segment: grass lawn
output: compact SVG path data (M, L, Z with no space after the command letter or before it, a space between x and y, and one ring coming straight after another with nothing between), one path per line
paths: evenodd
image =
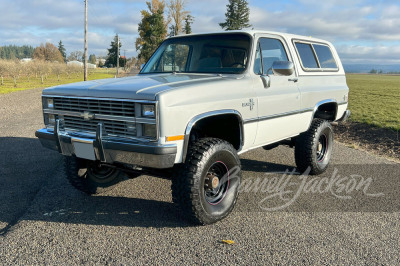
M21 78L17 80L17 87L14 87L14 83L12 79L6 78L4 80L4 84L2 87L0 84L0 94L3 94L15 91L37 88L44 88L64 84L78 82L83 81L83 70L81 74L72 73L69 78L66 74L60 75L60 81L57 80L57 76L53 74L48 76L44 81L43 85L41 82L41 78L33 76L29 80L25 77L21 77ZM115 77L116 70L114 69L97 69L88 71L88 80L111 78Z
M350 89L349 102L349 108L352 112L351 121L359 122L383 128L388 128L396 130L400 130L400 76L381 75L351 74L347 74L347 82Z

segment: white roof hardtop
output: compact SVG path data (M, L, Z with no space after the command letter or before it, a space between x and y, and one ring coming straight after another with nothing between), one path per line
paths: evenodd
M314 42L318 42L331 43L328 41L316 38L309 36L305 36L299 35L280 32L261 30L253 29L255 30L242 30L222 31L208 32L200 33L196 33L184 35L180 35L171 37L169 38L177 38L191 36L207 35L214 34L219 34L240 33L245 33L253 36L257 34L265 34L278 35L288 39L297 39Z

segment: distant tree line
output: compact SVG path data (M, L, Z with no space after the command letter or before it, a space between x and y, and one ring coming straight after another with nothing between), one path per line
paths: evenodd
M0 47L0 59L6 59L10 60L28 58L32 58L34 52L34 48L31 46L25 45L21 46L11 45L7 45L9 46L4 46Z

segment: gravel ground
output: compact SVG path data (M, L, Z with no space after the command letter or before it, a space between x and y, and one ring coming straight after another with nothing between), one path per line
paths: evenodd
M257 149L242 156L243 172L243 187L235 210L227 219L210 226L194 226L180 219L171 201L170 180L146 176L120 183L112 191L93 197L87 196L75 190L67 183L62 170L62 157L56 153L42 148L33 133L42 126L40 95L41 90L35 89L0 96L0 264L193 264L302 264L400 264L398 252L400 247L399 188L400 165L362 151L351 149L339 143L335 144L332 162L328 172L316 178L285 174L286 170L292 171L294 167L293 151L285 146L269 151ZM221 240L235 240L233 245L222 244ZM292 180L286 183L276 183L281 180Z

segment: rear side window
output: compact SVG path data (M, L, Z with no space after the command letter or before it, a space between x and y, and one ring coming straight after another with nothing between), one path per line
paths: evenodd
M314 44L313 45L314 49L317 55L321 68L326 68L337 69L337 65L335 60L329 47L324 45Z
M338 67L331 50L328 45L318 44L314 43L314 44L309 43L295 42L295 45L303 67L307 71L334 71L338 70Z
M296 43L296 47L300 56L300 58L304 68L318 68L318 64L314 55L312 48L310 44L300 43Z

